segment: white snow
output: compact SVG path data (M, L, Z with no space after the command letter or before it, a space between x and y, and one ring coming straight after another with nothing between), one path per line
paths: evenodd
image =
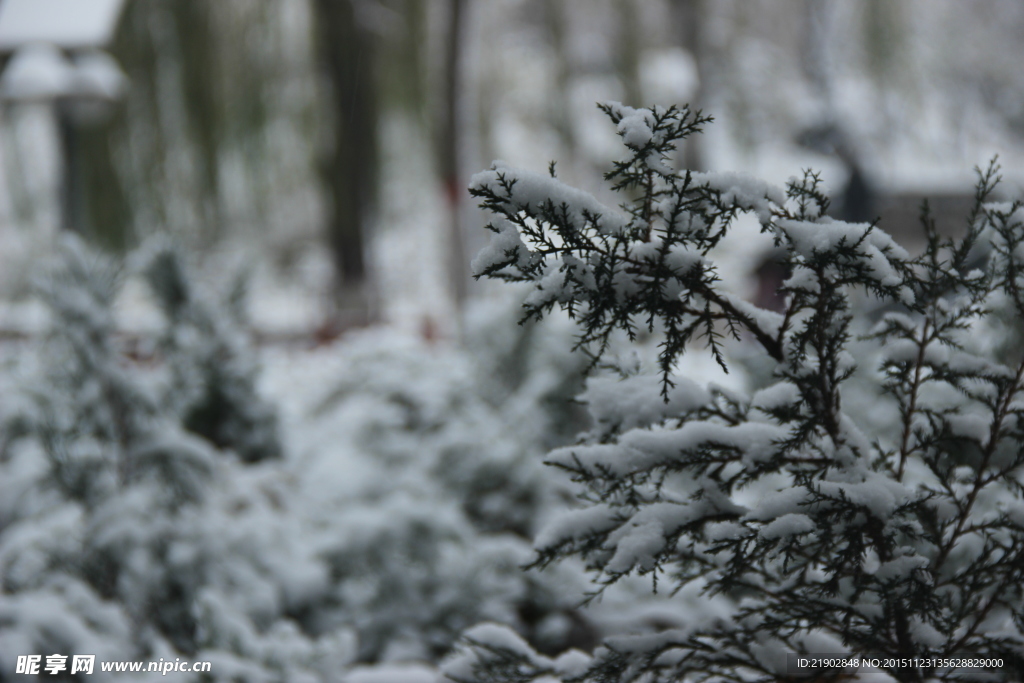
M684 276L691 272L697 265L702 265L705 261L704 257L696 250L683 245L677 245L672 246L666 255L665 262L667 266L673 270L674 274L678 277Z
M607 505L594 505L582 509L565 511L552 520L534 539L535 548L541 549L553 547L567 541L582 540L590 536L608 531L618 526L621 522L621 514L613 508Z
M802 397L796 385L787 381L780 381L755 393L751 400L751 406L757 408L768 411L779 408L797 405L802 401Z
M907 260L909 254L887 234L877 228L872 229L869 224L855 224L836 221L828 217L822 217L816 221L778 220L778 226L792 245L796 253L808 260L832 253L841 246L848 248L858 247L857 258L861 258L873 273L875 279L883 286L896 286L902 281L889 262L889 259Z
M897 507L907 503L911 497L911 493L904 485L881 473L870 471L852 475L861 478L861 481L835 481L823 480L817 484L818 490L826 495L838 497L841 491L849 501L856 505L863 506L879 519L888 519Z
M916 570L921 570L927 568L929 564L928 560L923 557L915 555L904 555L885 562L881 563L874 575L877 580L881 582L893 581L907 578Z
M727 292L720 294L734 309L751 320L758 329L772 338L777 338L784 320L784 316L776 312L760 308L740 297Z
M344 683L438 683L443 679L438 672L427 666L415 664L386 664L378 666L354 668L346 674L343 679Z
M592 661L590 656L579 650L571 649L558 656L554 661L554 668L559 675L565 678L579 678L586 672Z
M511 258L512 263L521 267L528 265L532 259L529 250L523 242L515 225L504 219L499 219L493 222L498 231L472 261L471 266L471 271L474 275L481 274L488 268Z
M759 535L763 540L774 540L786 537L801 535L815 530L815 522L805 514L793 513L788 513L769 523L760 530Z
M732 426L695 420L678 428L653 431L637 429L624 434L618 443L624 449L616 461L609 461L604 450L591 453L578 448L577 453L584 463L594 462L621 472L645 469L680 457L685 452L707 447L734 450L741 455L744 462L753 463L769 457L776 452L777 444L789 437L788 429L774 425L748 422Z
M624 573L637 566L641 572L653 569L655 556L665 548L665 531L659 519L646 520L655 515L643 515L645 520L639 520L639 512L628 526L622 528L623 534L621 538L613 539L615 543L615 553L605 566L605 571L612 574ZM676 511L684 511L683 506L676 506ZM643 512L652 511L649 506Z
M532 659L534 655L532 648L520 636L507 626L495 623L481 623L470 628L464 632L463 637L491 648L506 650Z
M810 493L802 487L789 487L765 494L753 509L747 514L746 518L753 521L770 521L789 514L802 514L808 510L807 504L810 500Z
M932 650L941 648L946 643L946 639L936 628L929 624L918 619L913 619L909 626L910 632L916 643L922 645L924 649Z
M661 397L661 378L656 375L640 374L621 379L607 376L588 378L585 392L578 398L587 404L588 410L598 425L605 425L625 431L635 428L653 425L668 417L679 416L708 404L712 398L707 390L685 377L672 377L674 385L669 389L667 402Z
M748 174L733 172L701 172L693 174L694 180L722 193L722 201L727 205L735 205L746 211L754 212L761 224L767 224L771 219L773 209L785 204L785 192L779 187Z
M564 204L570 228L582 233L587 224L584 213L596 218L596 226L599 231L611 234L621 232L628 223L618 212L603 205L590 194L565 184L554 178L526 170L514 168L501 161L495 161L489 170L477 173L470 179L470 188L490 188L500 196L505 196L501 179L512 184L506 207L513 214L529 207L534 210L549 203L559 211Z
M618 125L617 130L626 145L636 150L641 149L650 143L654 136L652 129L654 123L652 114L646 110L637 110L619 105L624 114Z
M820 285L813 270L802 265L798 265L793 268L793 272L791 276L782 283L784 287L809 293L816 293L820 292Z

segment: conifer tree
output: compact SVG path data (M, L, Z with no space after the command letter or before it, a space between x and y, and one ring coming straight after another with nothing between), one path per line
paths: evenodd
M551 416L532 408L560 392L565 378L550 371L563 357L540 325L524 340L486 346L477 360L378 330L304 358L310 380L285 383L305 417L289 431L288 457L250 457L278 444L274 406L255 391L258 367L237 326L168 244L152 242L127 262L145 275L165 313L165 327L128 345L114 306L127 282L122 268L69 234L42 285L53 328L44 341L20 351L15 368L0 364L0 660L0 683L17 680L16 659L23 654L90 653L97 655L96 680L107 680L100 663L131 660L210 661L213 671L187 680L217 681L406 680L433 674L427 666L402 667L396 661L436 662L466 627L487 618L515 624L536 644L559 648L589 638L589 625L563 596L576 575L524 575L517 565L530 555L527 537L564 496L546 479L534 452L555 439ZM501 386L491 371L507 353L525 356L515 386ZM209 422L192 419L213 385L224 408ZM562 372L578 377L571 363ZM129 351L152 348L152 356Z
M199 435L162 396L156 370L135 365L124 352L113 309L121 278L119 267L69 234L42 284L43 293L53 327L36 357L26 352L20 406L0 419L0 681L16 680L15 657L35 653L93 653L99 661L188 658L215 662L211 680L308 680L351 662L355 651L351 632L335 627L312 635L302 632L290 617L316 599L324 571L313 549L294 533L295 520L284 517L255 468L218 456L217 445ZM223 341L206 327L188 328L188 320L175 323L196 349L214 348L227 365ZM228 397L245 400L245 393L236 389ZM250 414L252 407L240 406L233 414ZM109 678L97 668L97 680Z
M168 323L162 338L162 348L171 370L171 379L165 399L171 410L179 414L186 428L221 448L233 450L243 461L251 463L280 456L281 448L275 409L257 393L255 385L256 362L228 307L216 305L197 291L187 274L183 255L166 241L153 240L140 256L147 281L164 313Z
M895 681L1020 680L1024 671L1024 353L1005 320L1024 318L1024 211L1020 202L999 204L989 201L1000 177L994 163L979 175L974 208L960 237L940 238L926 206L922 218L928 248L914 258L874 224L848 224L827 217L828 201L814 172L790 181L784 190L739 174L679 172L669 166L677 145L711 120L684 107L637 109L612 103L602 105L627 150L605 178L627 198L618 212L551 177L497 164L473 178L470 192L494 218L487 226L496 236L473 264L478 276L533 284L523 304L526 319L540 318L560 306L580 325L577 347L595 367L613 365L614 352L645 328L660 340L656 370L650 375L619 368L622 378L592 377L584 396L595 423L576 445L553 450L547 462L572 476L581 506L563 515L535 538L535 569L566 558L581 558L593 576L592 599L630 575L648 575L657 591L697 590L702 608L679 616L679 626L651 633L611 637L590 655L572 651L554 659L540 656L509 630L488 623L471 629L446 672L456 681L498 683L537 681L773 681L806 678L786 653L869 655L897 658L880 666ZM752 213L785 256L784 311L763 311L724 290L714 262L714 251L741 212ZM678 358L698 342L727 368L725 341L729 337L754 343L774 379L753 395L693 383L673 371ZM890 406L891 423L864 419L863 404ZM880 320L868 320L859 304L867 294L882 301ZM817 680L848 680L856 669L819 670Z

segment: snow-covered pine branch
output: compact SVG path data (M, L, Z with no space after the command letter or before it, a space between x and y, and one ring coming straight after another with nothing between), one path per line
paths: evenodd
M605 178L629 197L618 212L550 178L498 164L473 178L471 192L496 219L487 227L498 235L474 264L479 276L534 283L524 303L526 318L541 317L559 305L580 324L579 343L595 364L611 351L615 329L633 337L640 326L660 335L659 381L662 410L633 397L646 380L593 378L585 395L597 425L579 444L553 451L549 463L571 473L584 506L557 520L535 540L538 567L576 555L592 570L599 592L630 574L650 575L674 591L693 583L732 605L729 610L685 615L686 628L611 639L568 681L773 681L787 675L786 652L992 657L1004 663L984 673L991 680L1019 680L1024 673L1024 366L1019 338L1001 345L980 340L998 311L1024 316L1024 207L988 203L999 176L995 165L980 173L975 207L962 239L941 239L923 215L929 247L914 259L877 226L834 221L818 177L809 172L783 190L736 174L675 172L667 166L677 143L709 120L684 108L633 109L616 103L601 106L616 126L628 153ZM741 212L752 212L785 255L784 310L778 314L758 309L722 290L711 252ZM694 342L704 342L724 367L723 337L756 339L775 381L750 397L672 377L676 360ZM557 680L557 670L528 654L473 637L455 676L462 681ZM886 670L895 681L958 680L970 671L905 667ZM888 403L899 417L894 428L876 425L846 407L867 401ZM859 291L881 299L888 311L868 336L868 315L855 304Z

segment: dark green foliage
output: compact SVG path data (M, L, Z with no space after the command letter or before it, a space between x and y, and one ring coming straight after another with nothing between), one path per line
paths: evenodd
M185 275L181 255L169 245L161 244L152 247L146 258L145 275L168 321L162 347L171 369L172 380L167 402L179 413L186 428L222 449L232 449L244 462L255 462L280 456L281 449L275 411L257 392L255 385L255 362L226 310L219 310L194 291Z

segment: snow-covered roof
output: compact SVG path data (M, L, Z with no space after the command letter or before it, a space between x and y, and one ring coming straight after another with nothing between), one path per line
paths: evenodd
M65 49L76 49L104 47L111 39L124 4L124 0L1 0L0 5L0 51L12 51L25 44L41 42L50 43Z

